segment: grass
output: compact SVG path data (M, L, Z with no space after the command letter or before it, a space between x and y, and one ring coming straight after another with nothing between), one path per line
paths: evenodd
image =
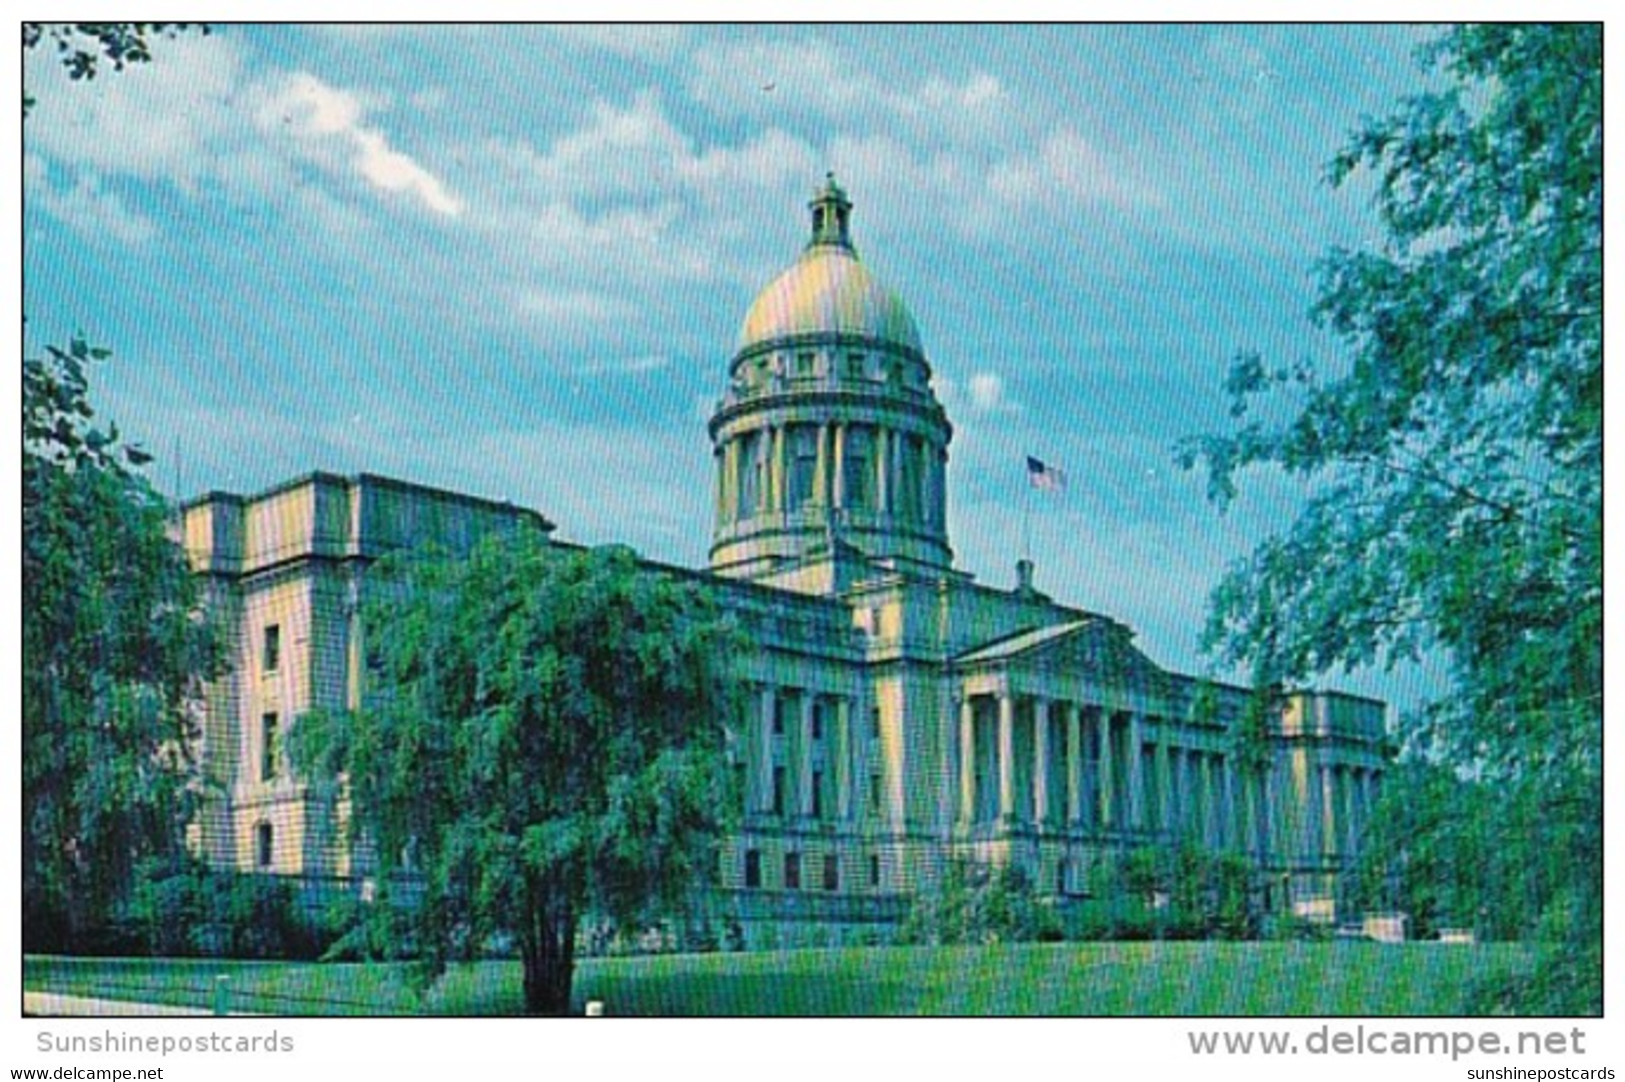
M620 1015L1057 1015L1070 1016L1267 1015L1447 1015L1459 1012L1462 992L1476 977L1529 963L1529 951L1509 944L1197 943L1012 944L982 947L888 947L587 959L576 968L575 999L604 999L609 1013ZM217 973L229 976L234 1010L281 1015L507 1015L520 1010L519 963L496 960L454 967L428 994L418 997L401 967L385 965L31 957L24 962L25 989L209 1008Z

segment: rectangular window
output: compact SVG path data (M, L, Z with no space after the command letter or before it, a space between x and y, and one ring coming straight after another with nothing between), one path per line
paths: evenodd
M744 885L748 888L759 888L761 884L761 853L755 849L750 849L745 852L744 859Z
M818 452L818 429L811 425L796 425L789 428L790 454L788 484L788 508L795 510L816 503L814 487Z
M268 782L277 778L280 750L278 714L271 712L263 715L261 729L260 767L261 781Z
M788 890L800 890L800 853L785 853L784 862L784 887Z
M823 702L815 701L813 705L811 723L811 739L817 741L823 739Z
M881 736L881 712L880 707L876 706L872 708L870 715L870 739L879 740Z
M869 884L871 888L878 889L881 881L879 856L875 854L870 854L868 858Z
M275 623L265 626L264 633L262 655L262 671L267 673L274 672L278 669L280 660L280 626Z
M739 509L741 517L749 517L755 514L762 505L766 487L765 483L766 467L765 442L760 433L752 432L743 436L740 441L740 476Z
M823 856L823 865L822 886L825 891L833 892L839 890L839 881L838 858L836 854L830 853Z
M783 817L785 809L786 771L783 766L774 766L773 771L772 814Z
M876 472L873 457L873 442L871 430L864 426L853 425L846 431L843 462L843 482L845 507L861 509L872 509L875 505Z
M774 698L772 729L774 735L782 736L785 731L785 718L787 707L786 696L779 695Z
M274 858L274 836L272 824L263 821L256 827L256 854L258 867L267 868L272 866Z
M876 816L881 814L881 775L877 773L870 773L869 780L868 802L870 813Z
M823 819L825 810L825 802L823 798L823 786L824 776L822 770L814 770L812 774L811 797L812 803L811 814L814 819Z

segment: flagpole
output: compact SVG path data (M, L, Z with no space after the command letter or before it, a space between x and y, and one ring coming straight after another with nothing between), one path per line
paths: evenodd
M1031 516L1032 490L1034 486L1030 474L1027 478L1026 490L1023 503L1022 544L1022 559L1031 561Z

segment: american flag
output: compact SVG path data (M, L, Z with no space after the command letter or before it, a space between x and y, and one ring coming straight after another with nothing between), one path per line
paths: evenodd
M1031 485L1037 488L1052 491L1064 491L1066 487L1066 477L1065 472L1028 455L1026 460L1028 477Z

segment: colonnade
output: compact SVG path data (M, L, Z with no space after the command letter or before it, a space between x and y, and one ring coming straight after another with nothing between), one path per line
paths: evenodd
M1096 833L1148 840L1186 839L1209 848L1237 848L1255 853L1279 848L1315 860L1352 854L1375 799L1376 769L1316 761L1318 791L1303 810L1304 846L1289 837L1274 836L1272 807L1284 792L1273 770L1260 777L1242 771L1226 749L1176 741L1167 720L1132 710L1001 692L960 697L957 747L958 803L956 821L961 830Z
M771 423L743 430L725 440L717 450L719 478L717 487L719 523L726 524L767 514L781 514L816 507L866 511L939 529L945 521L944 454L926 436L872 423L824 420Z

